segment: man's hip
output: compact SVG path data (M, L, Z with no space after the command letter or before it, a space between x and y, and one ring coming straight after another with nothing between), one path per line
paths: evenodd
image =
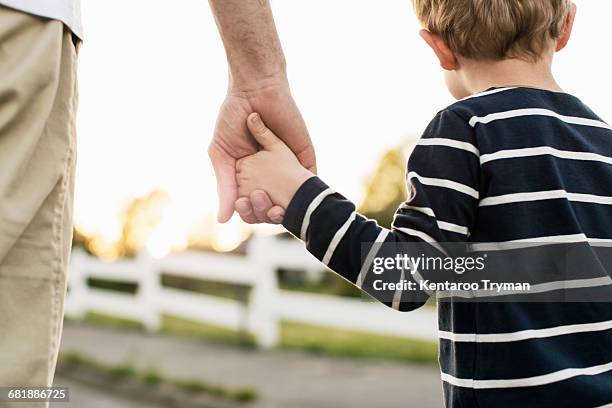
M0 6L0 371L0 386L46 386L52 383L61 332L67 268L72 236L72 207L76 153L75 117L77 102L76 75L76 50L71 34L61 22L36 17Z

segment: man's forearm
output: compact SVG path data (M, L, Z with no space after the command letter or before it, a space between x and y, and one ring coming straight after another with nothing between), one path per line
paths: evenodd
M231 77L231 86L242 91L247 91L266 86L268 82L286 81L286 66L284 56L274 22L269 0L209 0L226 51Z

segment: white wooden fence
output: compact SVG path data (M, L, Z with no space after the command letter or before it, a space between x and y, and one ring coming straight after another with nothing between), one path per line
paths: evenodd
M331 296L279 290L276 272L279 268L300 269L311 273L324 273L321 264L305 250L298 241L269 237L250 240L246 256L195 252L174 254L161 259L152 259L144 253L134 260L106 263L77 250L72 255L69 292L66 301L66 315L80 319L88 310L143 322L147 330L154 331L160 329L162 313L235 330L245 330L252 334L261 348L275 347L279 340L279 322L283 320L315 325L430 340L438 338L435 310L425 308L409 313L399 313L375 302ZM248 303L162 286L161 274L250 286L251 292ZM134 295L89 287L89 278L137 284L137 291Z

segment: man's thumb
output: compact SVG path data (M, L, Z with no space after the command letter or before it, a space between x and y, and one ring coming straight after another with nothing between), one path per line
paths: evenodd
M247 121L247 125L251 133L256 140L264 149L268 149L272 147L279 142L278 137L269 129L266 126L258 113L253 113L249 115Z

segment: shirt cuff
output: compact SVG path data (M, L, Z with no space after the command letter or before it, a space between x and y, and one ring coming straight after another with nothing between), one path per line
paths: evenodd
M288 231L298 238L301 238L301 231L305 216L312 202L322 193L329 189L329 186L322 181L319 177L313 176L303 183L297 191L290 202L286 210L284 218L283 225Z

